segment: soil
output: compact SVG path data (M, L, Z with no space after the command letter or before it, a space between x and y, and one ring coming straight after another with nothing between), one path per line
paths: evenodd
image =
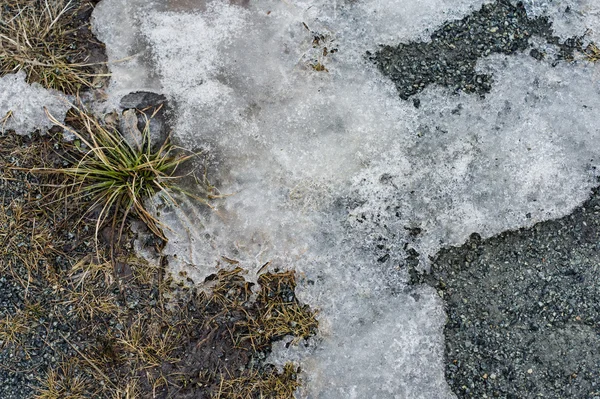
M262 275L256 290L244 279L241 269L223 270L205 281L206 292L189 287L196 286L182 275L176 281L165 272L166 262L152 264L128 252L136 240L145 242L145 251L159 258L162 242L139 226L122 241L112 263L107 246L113 235L105 231L100 236L107 240L95 244L94 212L85 198L74 197L64 202L68 191L55 191L61 183L59 176L28 172L30 168L66 166L80 153L76 146L62 141L58 131L52 136L26 138L9 133L0 137L0 179L1 183L0 234L4 250L0 254L2 269L0 283L0 398L23 399L43 394L47 398L113 398L117 392L136 394L141 398L234 398L232 381L243 379L247 397L288 398L277 390L265 391L269 385L296 387L296 370L282 374L264 362L273 342L289 335L305 339L316 332L317 325L311 310L300 304L294 295L295 277L291 272ZM269 323L290 311L298 311L305 319L283 319L285 326L272 331Z

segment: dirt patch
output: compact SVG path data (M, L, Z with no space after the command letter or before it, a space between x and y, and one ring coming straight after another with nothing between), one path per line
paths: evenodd
M129 253L136 235L130 233L124 238L114 264L110 258L106 242L94 243L95 212L86 212L90 205L86 198L67 196L58 174L31 174L28 169L69 167L81 153L77 143L63 143L58 130L54 136L26 138L9 133L0 137L0 237L2 241L0 294L0 396L7 399L42 398L47 399L72 398L291 398L298 384L297 367L289 364L281 372L264 363L273 341L292 334L296 342L316 333L317 324L313 312L298 302L294 294L295 276L293 271L262 275L256 288L244 279L241 269L223 270L209 278L201 288L184 287L185 275L174 279L165 273L165 264L151 264ZM161 240L149 239L146 248L160 258Z

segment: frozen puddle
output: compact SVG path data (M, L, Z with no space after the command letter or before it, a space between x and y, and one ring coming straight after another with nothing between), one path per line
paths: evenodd
M94 13L99 38L106 43L114 74L107 107L114 106L125 93L142 89L163 92L176 106L175 137L189 149L208 148L214 157L209 175L223 193L232 193L214 213L188 203L161 216L173 228L166 251L173 271L185 270L197 282L225 265L221 257L239 261L253 280L263 266L299 271L298 297L320 311L320 336L297 348L281 346L271 357L274 362L297 360L305 371L302 398L452 398L443 373L443 304L431 287L409 288L406 261L418 261L423 268L442 246L462 244L473 231L484 237L567 214L587 198L596 181L600 151L598 66L584 61L552 65L552 59L538 61L527 54L489 56L478 61L477 71L494 76L490 92L484 97L456 94L432 84L419 94L420 107L400 99L395 87L366 56L380 45L425 40L444 21L461 18L487 2L480 0L370 0L240 1L236 2L103 0ZM590 27L599 26L600 5L591 0L542 2L530 0L525 4L531 15L547 15L554 20L561 38L582 34ZM593 31L587 38L599 39Z

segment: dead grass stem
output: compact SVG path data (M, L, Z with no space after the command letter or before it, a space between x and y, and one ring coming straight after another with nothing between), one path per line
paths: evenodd
M86 59L86 41L82 42L77 27L72 25L81 2L77 0L7 0L0 10L0 75L17 72L22 69L26 74L29 82L39 82L45 87L60 90L68 94L75 94L83 87L93 87L94 78L98 76L93 67Z
M234 378L223 376L220 382L219 390L213 397L213 399L250 399L254 398L267 399L293 399L295 391L300 385L297 379L297 368L291 363L287 363L284 367L283 372L279 373L274 369L262 372L254 370L245 373L241 376Z
M86 392L90 388L88 379L78 373L76 369L69 363L62 363L58 368L49 370L44 378L39 378L40 384L33 399L82 399L87 398Z
M600 58L600 49L594 42L590 42L587 46L583 51L586 59L589 61L593 62L597 62Z
M0 348L3 348L9 345L19 345L21 335L27 333L30 328L30 323L25 312L19 311L13 315L9 314L0 319Z
M241 340L248 339L256 351L269 346L272 341L288 336L293 336L292 343L297 344L301 339L306 339L315 334L318 324L315 313L307 306L299 303L294 294L295 284L295 275L293 271L279 273L269 273L259 276L259 283L261 287L257 300L259 307L256 315L248 315L247 319L242 324L246 333L241 335Z

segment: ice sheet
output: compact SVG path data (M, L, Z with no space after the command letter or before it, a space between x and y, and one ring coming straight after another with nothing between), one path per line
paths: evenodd
M552 18L555 33L564 40L570 37L586 35L586 41L594 41L597 43L600 39L600 6L597 1L593 0L525 0L523 2L529 14L535 16L539 16L544 15Z
M474 231L486 236L566 214L585 199L596 180L599 153L596 117L599 107L598 66L585 62L553 66L524 55L483 59L479 68L493 72L495 83L486 98L455 94L432 86L419 95L421 108L399 99L394 87L364 55L379 45L424 38L446 19L457 18L482 5L483 1L404 0L270 1L250 2L248 8L216 2L196 1L136 9L134 0L104 0L105 9L125 8L138 20L113 37L108 31L102 38L110 49L139 36L149 45L151 73L143 76L157 76L152 83L177 104L176 138L188 148L209 148L214 157L209 175L223 193L231 194L212 211L183 201L180 208L162 210L161 217L171 228L166 250L173 270L185 269L197 282L226 264L221 257L238 260L252 280L267 261L272 268L293 268L300 272L299 297L320 311L321 332L308 348L276 351L273 361L296 358L303 367L305 386L299 396L315 398L452 398L444 379L442 329L445 318L440 301L430 289L407 287L406 257L418 250L422 268L442 245L459 245ZM597 12L597 5L582 1L588 13ZM559 9L548 6L544 9L551 17ZM96 21L108 17L98 8Z
M44 107L58 120L62 120L70 106L67 97L55 90L47 90L37 83L29 84L25 81L26 77L25 72L21 71L15 74L10 74L0 77L0 131L13 130L18 134L23 135L31 134L37 130L43 130L51 127L52 125L45 112Z

